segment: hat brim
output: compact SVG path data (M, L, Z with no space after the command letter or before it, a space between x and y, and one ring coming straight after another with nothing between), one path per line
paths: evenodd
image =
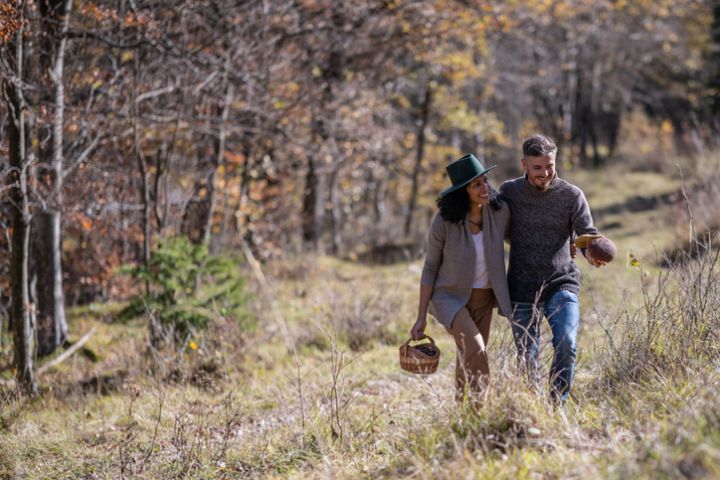
M462 183L454 185L446 189L441 192L440 197L444 197L444 196L457 190L464 187L474 180L480 176L484 175L488 172L497 167L497 165L495 165L485 169L473 177L469 179Z

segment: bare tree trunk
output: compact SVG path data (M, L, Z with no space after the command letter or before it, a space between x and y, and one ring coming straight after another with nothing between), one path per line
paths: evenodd
M411 191L409 203L405 221L404 230L405 237L409 235L411 231L414 212L416 206L419 186L419 175L421 170L425 143L425 131L428 121L431 101L432 99L432 91L429 83L426 89L425 94L420 113L420 121L417 134L417 142L416 159L411 180Z
M581 166L585 166L587 163L587 128L583 127L581 133L580 145L579 150L579 162Z
M223 250L228 249L232 244L232 235L229 239L228 233L232 227L237 225L236 218L241 200L242 194L242 186L239 186L238 204L234 203L232 199L230 184L239 180L237 170L234 165L233 168L228 168L225 172L225 176L224 180L225 186L222 199L222 210L220 228L217 238L213 243L214 247Z
M593 151L593 168L601 168L603 161L599 151L599 148L597 132L595 124L596 122L595 114L591 109L589 116L588 128L592 147Z
M10 116L7 128L7 133L10 168L10 181L13 186L10 196L12 205L11 212L11 223L12 227L11 242L12 253L10 267L13 335L14 345L14 360L17 384L20 390L27 394L36 395L38 390L34 372L32 333L29 306L29 283L28 270L30 214L28 202L26 133L24 113L27 107L24 101L20 86L23 79L23 39L24 29L21 27L16 36L15 55L15 83L11 80L5 80L3 91Z
M158 150L155 157L155 176L151 194L154 201L153 209L155 221L157 225L158 233L161 237L162 235L169 209L169 204L167 196L167 181L165 173L168 167L168 150L167 143L165 141ZM164 201L161 208L161 196ZM170 141L174 142L174 138ZM161 186L163 191L161 193Z
M208 197L210 188L209 183L214 167L211 165L207 165L206 158L214 156L207 152L201 146L196 153L195 163L194 167L196 171L201 172L195 182L189 197L184 203L180 229L180 233L196 245L202 243L207 222L208 206ZM203 147L209 142L208 135L203 134L199 142Z
M618 111L613 114L609 122L608 145L608 151L607 158L613 158L616 150L618 137L622 120L622 110L620 107Z
M139 56L135 55L134 59L133 72L134 78L131 110L133 135L133 148L137 163L141 181L140 198L143 208L142 222L143 240L143 262L148 269L150 268L151 254L151 211L150 188L148 175L147 160L142 150L140 139L140 132L138 127L139 117L139 108L137 90L137 81ZM154 334L154 326L151 320L151 341L159 340ZM149 280L145 280L145 289L146 295L150 295L150 289Z
M342 70L342 53L334 48L330 53L324 66L322 78L324 82L321 95L313 112L312 119L312 140L313 148L309 155L303 195L302 225L303 239L306 244L311 244L316 251L323 251L323 236L326 225L326 211L325 204L327 196L327 182L328 168L325 148L331 135L329 126L334 116L329 107L333 99L333 85L338 79ZM338 6L333 3L333 24L337 26L343 22L342 15L338 13Z
M340 201L339 183L340 177L339 173L340 165L338 162L334 167L330 175L330 193L331 215L331 232L332 236L331 243L331 252L333 255L337 255L342 244L342 237L341 233L342 229L342 215Z
M237 206L235 209L235 222L236 232L250 245L252 245L249 229L244 232L242 227L247 225L249 222L247 215L243 217L241 213L249 200L250 174L254 150L250 145L250 140L248 138L242 142L242 146L244 159L240 175L240 191Z
M575 156L571 153L575 143L573 140L573 133L575 129L575 123L576 119L574 115L577 111L578 85L577 48L575 44L574 33L567 33L573 37L567 39L566 48L562 53L567 56L564 61L568 66L566 77L566 91L564 92L563 109L563 135L562 142L565 144L570 144L569 152L564 156L564 160L575 163Z
M140 194L143 207L142 223L143 227L143 262L148 271L151 264L151 215L150 192L146 158L141 149L139 135L137 125L138 121L137 114L133 115L134 143L134 151L140 173L141 187ZM150 342L153 347L159 346L162 341L163 337L162 327L154 314L149 314L149 324ZM150 296L150 286L149 279L145 279L145 295Z
M316 251L324 254L325 246L323 238L326 230L326 215L325 201L327 197L327 168L325 160L321 160L321 167L317 171L317 177L314 208L313 211L314 231L316 232L315 245Z
M212 154L208 152L209 162L204 159L202 149L198 155L198 165L207 172L195 182L192 194L185 207L181 225L181 231L193 244L210 243L212 232L213 214L216 208L217 198L215 184L218 169L223 165L226 149L227 121L234 96L234 86L228 81L227 73L223 76L222 87L225 95L221 106L213 104L212 109L218 117L217 135L209 134L202 134L202 146L212 144ZM209 130L213 130L214 126L210 120Z
M51 195L47 210L39 215L36 224L40 230L34 238L35 267L37 271L38 302L37 347L38 355L49 355L67 340L68 328L66 320L62 273L61 223L63 163L64 89L63 78L64 62L67 40L64 35L68 28L72 0L66 0L64 4L64 12L58 12L62 4L53 5L54 10L47 12L46 21L50 23L59 18L63 18L62 28L52 70L51 77L55 85L55 107L52 134L52 147L49 165L46 169ZM48 46L54 42L54 25L47 30Z
M143 240L143 262L149 268L151 257L151 216L150 193L146 158L142 152L139 143L138 133L136 133L134 144L134 149L140 175L141 185L140 195L143 208L142 222ZM146 293L149 293L149 285L146 281ZM137 118L135 118L133 123L137 123ZM137 131L137 125L133 127Z
M227 72L224 79L225 89L225 96L222 109L220 116L219 128L215 148L215 156L211 173L207 183L208 195L208 209L202 235L202 241L209 245L212 234L213 213L216 208L216 198L215 177L220 166L224 164L224 160L226 148L226 127L227 121L234 96L234 87L232 83L228 81Z
M302 223L303 239L305 243L310 245L317 251L321 250L323 236L325 225L325 204L327 181L326 163L323 158L324 150L323 146L327 143L329 137L325 120L319 116L325 113L325 106L331 95L331 90L328 85L324 90L319 111L313 114L312 129L313 148L309 155L303 194Z
M319 181L316 169L316 159L311 155L308 159L307 170L305 176L305 184L303 194L302 223L303 240L307 243L317 245L319 233L316 211L316 206L318 202L318 185Z
M373 197L373 209L375 221L373 232L372 245L375 246L387 241L388 234L387 221L389 215L388 208L388 195L389 185L395 181L396 175L395 171L387 167L389 163L387 159L383 157L378 168L384 170L380 172L374 171L373 174L375 185Z
M593 150L593 166L598 169L602 164L602 159L599 150L597 130L596 122L596 118L600 109L600 93L601 85L600 76L602 67L599 61L593 62L590 98L590 107L588 121L588 127L591 143Z
M3 291L1 286L0 288L0 348L2 348L3 340L2 342L3 326L5 315L5 305L3 301Z
M372 186L373 198L372 202L373 208L373 212L376 225L382 225L385 220L387 210L385 202L386 198L386 188L385 190L386 181L382 176L378 176L372 171Z

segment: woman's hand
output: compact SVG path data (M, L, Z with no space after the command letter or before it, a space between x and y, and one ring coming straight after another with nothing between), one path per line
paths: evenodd
M427 324L427 320L425 316L421 316L423 317L418 317L410 332L410 335L413 340L419 340L425 337L424 332Z

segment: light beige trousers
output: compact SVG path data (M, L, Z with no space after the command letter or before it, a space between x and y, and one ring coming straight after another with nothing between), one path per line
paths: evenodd
M457 348L455 378L456 400L462 402L466 394L477 400L480 393L486 390L489 374L489 366L486 348L489 336L493 308L496 302L492 289L473 289L470 299L465 307L461 309L455 317L450 327L445 329L454 337Z

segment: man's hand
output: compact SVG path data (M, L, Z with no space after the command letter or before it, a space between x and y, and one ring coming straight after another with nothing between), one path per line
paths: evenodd
M585 256L588 262L593 266L597 268L598 268L607 264L607 262L602 260L593 258L589 248L585 252Z
M410 332L410 335L413 340L419 340L425 337L424 333L427 323L426 317L418 317Z
M578 249L574 243L570 243L570 254L572 259L574 260L577 256Z

